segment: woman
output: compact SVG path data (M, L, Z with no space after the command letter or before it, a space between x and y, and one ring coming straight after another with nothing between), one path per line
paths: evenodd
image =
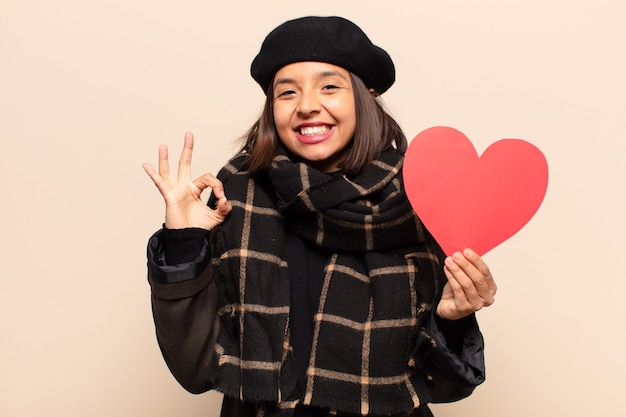
M251 74L267 94L263 114L246 135L244 147L215 177L207 173L192 181L189 173L194 137L186 134L176 180L170 173L167 147L160 147L158 172L149 164L143 165L166 201L165 226L151 238L148 248L148 266L157 336L163 355L172 373L186 389L196 394L213 388L225 393L221 416L431 415L427 403L453 401L467 396L484 380L483 341L473 313L492 302L497 288L485 262L470 249L446 257L414 213L403 190L401 171L406 139L396 122L385 112L377 97L394 84L395 72L391 58L350 21L336 17L306 17L285 22L268 35L251 66ZM199 196L207 187L213 190L208 206L203 204Z

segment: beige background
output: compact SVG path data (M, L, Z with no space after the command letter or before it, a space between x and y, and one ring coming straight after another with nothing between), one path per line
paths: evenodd
M433 125L450 125L468 134L480 152L495 140L507 137L527 139L542 149L550 162L551 180L544 204L524 230L485 256L500 283L497 304L478 315L487 341L488 379L471 398L455 404L435 406L437 416L538 417L623 416L626 361L624 351L623 299L626 292L624 265L626 150L626 3L622 0L556 0L322 1L171 1L125 0L59 1L0 0L0 368L0 416L217 416L220 398L215 392L194 397L181 389L164 366L154 337L145 272L145 242L162 223L163 205L160 196L140 167L145 160L155 163L159 143L168 143L178 154L185 130L196 133L195 173L215 172L234 150L234 143L259 113L264 96L248 75L249 64L268 31L286 19L309 14L339 14L352 19L393 56L398 70L397 83L384 97L409 137Z

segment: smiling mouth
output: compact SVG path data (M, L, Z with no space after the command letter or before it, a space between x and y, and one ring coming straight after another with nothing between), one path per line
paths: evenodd
M310 136L322 134L326 133L332 129L328 126L311 126L307 127L303 127L299 129L299 133L304 136Z

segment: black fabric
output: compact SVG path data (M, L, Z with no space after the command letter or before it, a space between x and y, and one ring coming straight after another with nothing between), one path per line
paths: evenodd
M220 417L258 417L258 408L256 404L246 402L230 397L224 397L221 410ZM355 414L349 415L338 413L329 414L329 411L314 407L298 405L295 409L293 417L329 417L333 416L342 417L355 417ZM428 406L422 406L409 412L397 414L387 417L434 417Z
M352 22L344 18L332 16L328 17L309 16L288 21L280 25L267 35L261 47L260 51L251 64L251 74L266 94L275 74L282 67L295 62L312 61L329 63L342 67L360 77L368 88L373 88L377 94L382 94L395 82L395 67L389 55L384 50L373 44L362 30Z
M442 334L448 349L455 354L461 354L463 349L465 333L467 328L471 327L471 323L474 317L470 316L456 320L450 320L444 319L435 314L433 315L436 326Z
M158 283L175 283L190 280L200 275L202 271L206 269L211 260L208 240L206 231L199 233L197 229L169 230L164 228L157 233L168 235L166 239L150 239L147 251L149 276ZM169 259L166 259L166 248L169 248ZM188 253L183 253L185 249L190 249ZM172 263L172 259L179 262ZM202 238L197 237L202 234Z
M162 250L168 243L162 242L167 236L163 229L152 235L148 248L149 276L152 290L153 310L159 343L168 366L179 382L191 392L198 393L209 389L206 379L207 369L203 364L212 357L215 342L211 334L217 329L205 323L213 323L217 315L215 304L210 301L215 290L209 267L201 275L182 282L171 279L172 267L154 264L154 260L163 259L163 254L154 251ZM477 385L484 381L483 342L474 315L455 321L441 320L433 313L434 318L428 321L426 331L434 341L435 347L427 358L427 362L421 366L429 376L429 387L432 402L445 402L456 401L469 395ZM323 270L328 254L314 250L309 244L307 256L309 268L312 305L316 305L320 290L314 284L322 279L317 278ZM237 417L256 416L256 406L239 404L239 400L226 396L223 417ZM187 263L178 267L177 272L181 269L186 275L193 276L192 271L205 261L200 257L196 263ZM412 412L410 416L427 416L429 412L424 405ZM186 234L193 241L194 231L190 229L179 230L179 238ZM161 284L151 274L156 270L160 271L165 283ZM297 407L296 414L305 408Z
M291 160L280 150L267 177L252 178L239 168L245 154L237 157L218 174L234 209L225 222L213 231L211 241L221 327L216 347L216 358L209 373L213 386L227 395L262 404L265 416L292 415L295 405L304 404L353 414L387 414L406 413L429 401L428 378L416 364L422 365L435 343L423 329L445 280L438 248L410 207L402 186L401 169L403 157L390 148L354 179L323 173ZM289 336L290 277L284 253L286 230L297 235L305 242L329 252L324 270L324 280L315 317L312 346L304 392L297 389L298 371Z
M474 314L460 320L446 323L446 320L435 319L436 315L433 311L433 318L429 320L425 330L433 338L438 341L437 348L430 351L427 357L427 362L423 365L425 372L429 375L430 385L430 401L436 403L457 401L470 395L476 386L482 384L485 380L484 341ZM443 325L443 329L439 328L438 324Z
M306 247L303 241L292 234L287 233L285 258L289 266L290 288L290 309L289 320L290 338L298 370L298 385L303 391L306 384L306 372L309 362L313 337L313 306L311 292L311 278Z
M174 229L170 229L163 227L163 250L165 261L168 265L175 265L194 261L198 256L202 248L202 243L208 239L210 232L204 229L198 228Z

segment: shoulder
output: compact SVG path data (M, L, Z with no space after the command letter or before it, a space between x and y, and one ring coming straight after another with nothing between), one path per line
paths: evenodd
M242 169L243 163L248 156L248 154L245 150L239 152L224 165L217 174L217 178L225 184L233 175L245 173L248 173Z

